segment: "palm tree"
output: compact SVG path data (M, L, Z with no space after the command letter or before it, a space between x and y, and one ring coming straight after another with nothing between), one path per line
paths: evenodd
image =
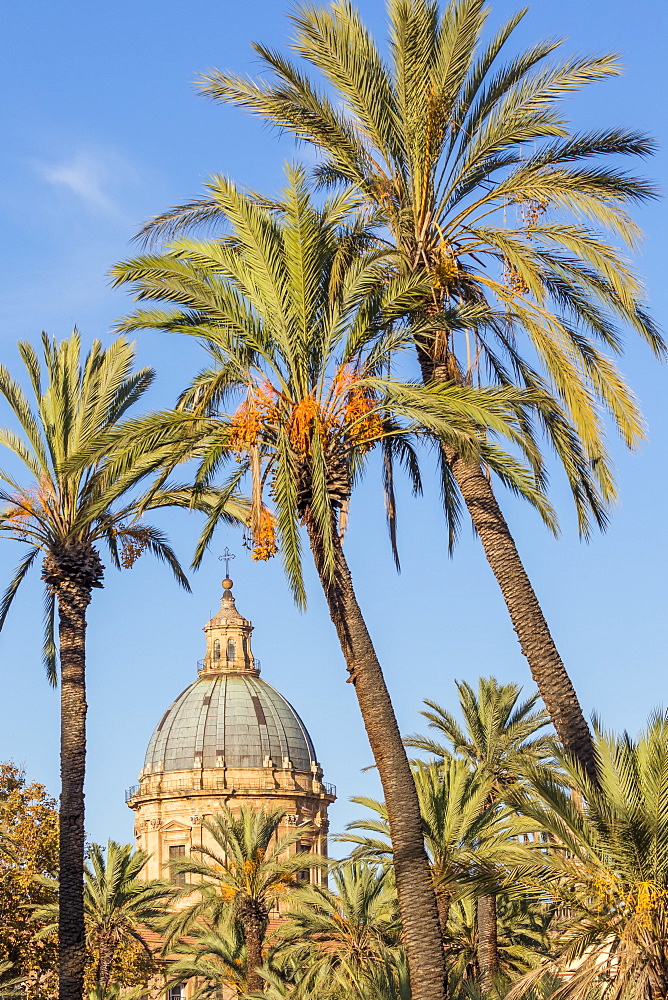
M541 498L530 475L476 429L484 426L518 441L516 406L522 406L523 396L505 388L487 391L445 384L424 388L386 376L386 358L406 340L399 320L426 292L420 275L397 276L395 256L357 252L366 235L348 222L357 199L349 193L337 195L317 209L309 195L303 170L291 169L283 202L266 202L219 178L217 204L232 232L213 244L181 240L162 255L146 255L113 268L116 283L133 282L139 298L177 302L181 310L141 309L120 324L124 329L153 328L191 333L207 346L215 365L200 374L183 400L181 411L161 418L167 441L194 433L203 457L198 480L204 488L230 450L251 468L255 503L254 532L255 556L264 557L276 550L272 521L260 508L263 486L275 501L279 546L295 598L303 604L300 523L304 528L359 704L388 805L399 900L415 1000L435 1000L444 993L444 969L437 915L414 783L382 671L358 603L341 541L352 487L371 450L384 441L412 469L416 462L410 439L434 432L468 455L479 454L539 503ZM232 416L220 411L221 403L241 389L243 402ZM216 526L216 517L210 517L195 558L201 558ZM150 422L136 433L159 433L159 424Z
M596 729L596 752L600 783L596 786L567 755L560 759L566 783L541 771L532 771L532 790L513 789L508 800L556 838L548 852L539 847L534 865L510 874L514 883L544 900L551 900L564 915L551 961L523 978L512 992L513 997L550 973L565 977L552 997L588 997L596 984L607 1000L625 997L657 1000L668 991L668 744L668 713L657 712L637 740Z
M239 996L246 995L249 989L247 956L242 928L235 920L225 919L220 926L213 926L206 922L200 921L191 928L187 937L175 944L174 953L181 956L169 965L169 984L177 985L189 980L194 980L199 984L193 996L197 998L212 998L216 1000L222 995L228 995L230 989Z
M330 869L333 887L309 886L295 894L291 910L285 914L286 922L278 930L277 958L307 969L314 982L337 978L347 981L357 982L364 971L374 964L382 966L400 947L400 928L395 885L391 868L353 862L344 862Z
M549 934L553 913L535 899L511 897L501 894L498 898L498 962L497 977L506 982L516 979L548 959L550 943ZM479 966L478 927L476 900L469 896L456 900L451 910L446 941L446 954L449 960L451 989L454 995L472 995L471 987L478 983L485 994L488 989L481 982Z
M242 805L237 812L225 805L221 812L202 824L212 839L212 846L205 844L192 849L193 856L169 862L173 873L198 876L200 880L188 882L177 891L176 899L198 898L170 919L165 939L165 950L169 949L173 942L184 937L203 920L214 930L232 920L241 926L246 959L246 985L248 990L259 989L264 981L257 971L263 962L263 949L270 912L281 900L288 899L298 885L298 876L323 862L322 858L307 852L289 854L289 848L300 840L304 832L303 827L278 836L278 829L284 814L281 809L261 810Z
M164 910L174 893L174 887L161 880L147 881L140 876L149 857L143 851L109 840L106 850L97 844L91 845L85 870L84 901L88 947L93 960L93 987L105 994L110 986L116 956L123 945L137 942L150 959L154 957L146 935L147 930L155 929L158 922L164 920ZM34 918L47 922L37 936L44 937L53 934L58 927L58 903L36 908ZM54 879L53 886L57 890L57 883Z
M448 741L445 745L432 738L415 736L408 739L406 744L441 757L445 768L452 767L451 754L455 755L464 765L486 782L485 809L493 811L499 809L507 788L521 782L528 766L547 765L553 758L556 748L554 738L548 735L535 736L550 722L546 712L536 708L538 693L519 703L521 688L515 684L500 685L495 678L479 678L477 694L467 682L457 682L461 711L465 724L464 730L451 713L431 700L424 701L432 711L422 712L432 728ZM479 895L477 906L478 967L483 988L489 988L498 969L496 895L492 891Z
M319 1000L412 1000L412 996L408 966L405 956L401 951L396 954L387 955L382 963L375 962L356 970L347 970L345 974L332 977L327 965L320 966L315 975L299 968L291 980L286 980L279 975L268 970L264 973L267 984L263 992L249 995L249 1000L309 1000L316 996Z
M654 195L650 184L607 162L608 156L646 156L654 147L648 136L616 127L575 134L559 105L576 90L620 72L613 56L553 58L560 41L541 41L504 63L501 54L526 11L519 12L488 40L483 37L490 8L484 0L453 0L441 12L438 0L388 0L389 52L385 60L350 0L336 0L328 6L300 5L291 16L295 32L293 51L319 74L325 89L312 82L302 67L260 44L253 45L265 72L259 82L216 70L202 77L200 92L214 100L237 104L315 146L323 157L315 173L324 184L353 183L411 269L428 269L434 283L414 313L417 354L424 380L473 384L485 373L503 386L512 382L551 393L567 419L535 415L568 476L582 533L588 534L592 518L602 527L616 490L607 457L602 408L630 448L644 435L637 403L608 354L620 354L623 343L617 320L641 336L660 357L666 347L645 309L640 282L618 245L634 246L639 234L626 209ZM509 610L511 621L560 739L595 779L591 734L483 464L444 441L440 451L451 546L457 532L462 497ZM464 332L441 324L440 336L423 338L417 328L423 316L460 302L488 307L488 322ZM165 213L143 228L149 239L217 219L216 198L203 198Z
M416 762L413 770L420 806L424 835L431 866L437 901L441 934L446 937L451 903L463 893L473 891L475 872L484 873L495 863L507 858L509 830L507 819L490 801L490 782L487 777L472 773L464 761L449 760L441 764ZM386 804L369 798L359 797L351 800L377 813L377 818L366 818L348 823L348 833L337 836L338 840L356 845L351 858L387 862L393 859Z
M43 335L44 369L29 343L18 344L35 401L35 408L5 367L0 365L0 395L7 402L22 433L0 428L0 443L17 458L28 475L27 483L10 471L0 470L0 538L18 541L29 547L0 603L0 630L20 585L37 558L43 556L42 578L46 586L44 659L49 679L55 685L57 659L60 665L61 701L61 774L59 876L59 950L60 1000L81 1000L85 959L84 903L84 785L86 736L85 660L86 612L94 588L101 588L104 571L96 543L106 542L113 565L127 567L146 549L168 564L180 584L189 590L185 575L161 531L137 520L139 512L147 507L189 502L188 490L178 487L152 491L150 498L135 496L134 487L164 459L164 451L145 441L128 448L122 462L114 459L115 435L127 410L140 399L155 377L149 368L133 373L134 347L121 337L104 350L97 340L82 363L78 332L59 344ZM59 620L58 650L54 638L56 607Z

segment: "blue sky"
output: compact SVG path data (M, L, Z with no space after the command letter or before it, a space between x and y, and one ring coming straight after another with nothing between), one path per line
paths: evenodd
M42 329L61 338L77 323L85 341L108 337L114 319L129 308L126 295L110 290L104 274L113 262L131 253L130 240L141 221L196 194L213 170L269 192L280 183L282 162L296 156L292 143L235 109L213 105L196 96L192 81L211 66L255 72L250 38L282 47L289 31L283 0L259 0L242 6L223 0L46 3L7 5L3 17L0 195L1 233L0 352L5 363L17 368L16 339L36 341ZM122 794L136 779L152 729L170 702L193 678L204 646L201 627L218 605L222 567L215 557L227 545L237 553L233 574L238 607L256 626L254 645L266 679L291 699L311 731L327 779L338 785L339 800L332 812L332 828L339 829L357 813L349 796L376 793L374 773L360 771L372 760L332 627L311 573L309 612L295 612L277 564L251 564L237 535L223 532L187 596L147 557L128 573L108 572L105 589L95 594L89 617L89 746L86 826L93 840L131 839L132 819ZM504 507L585 712L597 711L609 726L637 730L653 706L667 703L666 573L668 541L665 507L668 430L664 406L666 373L640 344L631 343L624 366L648 419L648 442L633 456L614 444L621 498L607 534L579 543L562 484L556 478L554 496L562 514L563 536L555 543L531 512L504 496ZM378 480L372 474L354 501L347 547L361 601L405 732L419 730L422 698L453 704L455 677L474 681L482 673L532 686L498 590L472 532L465 530L454 559L449 560L435 487L420 501L402 498L400 520L403 573L395 575L386 541ZM666 188L666 116L662 93L667 13L661 0L640 0L631 7L606 3L535 0L517 36L520 44L546 36L567 36L566 49L590 52L610 49L622 53L625 75L568 102L578 126L621 124L646 129L661 141L661 152L642 169ZM39 658L41 598L37 573L19 596L0 640L0 758L24 763L29 776L58 792L58 695L46 685ZM140 360L158 369L151 405L168 405L200 362L196 345L143 333L137 343ZM637 213L647 235L639 259L655 316L666 327L666 205L662 200ZM198 525L195 515L169 514L162 519L184 561L188 563ZM378 34L384 31L384 0L361 0L360 9ZM19 555L18 546L0 545L0 580L6 580ZM495 24L517 9L509 0L496 0L491 18Z

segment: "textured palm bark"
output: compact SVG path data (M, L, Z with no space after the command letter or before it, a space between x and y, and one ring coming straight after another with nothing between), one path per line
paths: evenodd
M492 989L494 977L498 970L497 910L496 903L496 896L492 894L486 894L479 897L477 903L477 924L478 946L477 950L480 984L483 990Z
M256 972L262 964L263 958L263 940L266 921L258 912L252 912L252 906L248 906L246 911L242 917L246 949L247 971L247 987L249 992L262 991L266 981Z
M566 750L576 758L594 783L598 780L592 738L575 691L557 649L531 583L525 570L506 521L496 499L491 484L478 465L462 460L451 448L445 447L446 458L459 487L475 528L481 540L487 559L500 587L522 650L559 738Z
M101 931L97 936L98 963L97 970L97 981L105 994L110 984L114 960L120 943L120 936L118 930L114 929L107 929Z
M61 671L61 775L59 877L59 1000L81 1000L83 995L84 969L86 956L83 891L84 883L84 790L86 734L85 649L86 625L86 609L91 597L90 587L67 579L59 584L57 591L59 618L59 647Z
M335 536L336 568L331 578L324 569L319 537L306 517L311 547L330 613L356 694L367 734L379 773L388 811L398 898L404 941L409 967L413 1000L446 1000L446 970L438 913L431 872L425 849L419 805L414 782L385 680L354 592L351 576L338 536Z
M444 941L447 931L447 926L451 903L450 893L445 893L436 886L435 890L438 916L441 933Z
M111 977L112 965L116 948L113 944L105 940L98 942L99 955L98 972L98 982L103 991L106 992Z

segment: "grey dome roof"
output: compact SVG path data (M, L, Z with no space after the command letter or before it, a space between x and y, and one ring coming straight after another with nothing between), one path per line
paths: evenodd
M188 770L196 766L213 768L222 764L235 768L263 767L268 756L276 767L284 766L284 759L288 758L295 769L308 772L317 758L308 732L295 710L278 691L251 672L202 675L178 697L167 711L152 736L146 753L145 766L146 771Z

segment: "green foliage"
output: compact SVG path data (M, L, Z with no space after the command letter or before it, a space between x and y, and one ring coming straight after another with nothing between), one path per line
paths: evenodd
M54 988L55 948L52 942L35 939L35 925L31 913L32 907L43 905L52 899L53 893L47 880L56 876L58 867L58 815L56 803L40 783L28 783L22 770L12 763L1 763L0 768L0 822L2 829L4 850L0 851L0 961L4 966L7 985L17 977L27 980L26 991L27 1000L50 993Z
M141 876L148 857L143 851L109 840L106 849L97 844L91 845L85 870L84 899L88 956L86 974L86 985L89 990L100 989L104 992L112 982L129 987L145 984L156 971L153 959L153 951L146 934L163 922L175 889L161 880L146 880ZM59 905L55 902L35 909L34 918L43 925L37 936L40 940L57 934ZM57 895L57 881L51 884L53 894Z
M350 983L360 979L368 967L382 965L398 955L400 938L400 924L393 874L390 868L354 862L346 862L331 867L332 888L312 885L299 890L294 895L290 911L285 914L285 922L277 929L277 951L273 961L305 969L312 985L329 977Z
M169 983L178 984L188 981L195 982L193 997L217 1000L223 991L245 996L248 986L247 959L241 926L229 914L216 925L202 920L192 926L187 936L175 942L173 951L179 958L169 963Z
M409 268L426 268L434 280L423 310L468 302L486 306L488 319L465 333L443 324L440 338L419 344L423 374L469 383L484 379L503 385L513 383L549 393L558 407L534 413L567 473L583 533L605 522L605 505L616 493L606 447L604 411L630 447L644 435L638 404L609 355L622 352L623 339L619 324L636 332L662 357L665 343L647 313L641 281L619 245L634 247L640 235L628 209L656 195L653 186L615 163L621 157L645 157L654 150L654 140L631 129L607 128L575 133L565 113L564 101L582 88L620 73L614 56L563 56L560 40L544 40L505 57L525 12L515 15L490 37L486 34L490 8L483 0L456 0L443 6L435 0L388 0L389 56L385 60L356 8L347 0L326 5L300 4L291 12L296 63L259 43L254 46L264 72L258 81L216 70L202 77L200 91L208 98L241 106L314 146L320 156L315 175L323 185L354 184L370 216L382 223ZM150 240L221 218L214 196L172 210L145 226L143 235ZM446 466L450 525L454 537L460 517Z
M401 320L422 302L432 283L423 273L403 274L396 253L365 251L369 238L356 215L360 198L349 189L316 206L301 168L290 168L282 202L268 204L219 177L214 192L217 208L230 232L213 244L180 238L165 253L148 255L117 265L112 272L116 283L131 283L139 299L175 302L181 308L138 310L119 324L124 330L148 327L187 333L202 340L215 365L201 373L183 397L179 414L164 414L136 430L165 442L188 437L201 460L197 483L206 489L231 451L252 471L254 503L253 530L257 556L267 555L261 515L262 488L267 486L276 507L276 532L288 578L297 601L304 602L299 522L307 522L317 537L326 576L334 567L333 537L348 506L351 490L373 448L384 445L386 454L415 470L414 442L435 435L465 455L479 457L551 517L536 477L535 450L521 431L526 396L509 386L486 390L451 384L422 386L389 376L387 362L419 333L429 338L443 321L458 328L475 318L468 306L456 307L409 329ZM493 444L492 437L504 438L525 451L529 468ZM209 519L195 558L199 562L216 526L215 512ZM243 401L231 416L222 408L234 397Z
M45 601L44 659L49 679L56 683L56 646L54 636L55 599L60 581L68 575L85 577L87 587L102 587L102 569L93 547L98 541L106 542L113 564L130 566L145 548L167 563L182 586L189 587L174 553L159 530L138 520L146 506L162 506L166 499L158 493L146 498L134 493L136 486L164 460L164 454L147 444L127 450L124 464L115 461L115 436L128 409L141 398L155 377L149 368L133 372L134 350L123 337L104 349L97 340L82 362L80 338L75 330L70 339L59 343L43 335L43 367L32 346L24 342L18 345L35 401L35 407L5 367L0 365L0 391L22 431L22 435L9 428L0 429L0 442L19 460L27 474L27 483L5 469L0 470L0 499L5 505L0 514L0 537L21 542L30 548L8 587L0 605L0 629L21 583L39 553L50 558Z
M419 800L426 846L432 869L442 931L446 931L451 903L462 896L483 891L494 883L496 868L519 861L522 854L520 846L511 838L522 832L525 827L507 810L501 810L490 800L491 782L488 777L471 772L466 762L450 759L441 764L416 763L413 773ZM348 825L349 832L336 838L342 841L356 844L351 857L390 863L392 858L386 804L367 798L353 798L355 802L372 810L378 816L355 821Z
M657 712L637 741L625 734L620 737L597 728L595 745L601 786L595 787L566 755L560 758L565 784L538 771L532 774L533 795L514 789L508 800L556 838L549 850L539 849L534 865L512 872L509 877L534 895L558 906L564 915L550 961L523 980L512 996L547 974L571 972L554 996L584 997L599 984L605 997L659 998L665 995L668 977L668 714Z
M497 913L498 967L496 975L502 994L509 983L549 959L551 942L549 934L554 912L542 906L535 899L500 894L496 896ZM451 907L444 943L448 962L451 991L456 994L465 986L475 986L479 981L478 948L478 926L475 900L469 896L457 900Z

